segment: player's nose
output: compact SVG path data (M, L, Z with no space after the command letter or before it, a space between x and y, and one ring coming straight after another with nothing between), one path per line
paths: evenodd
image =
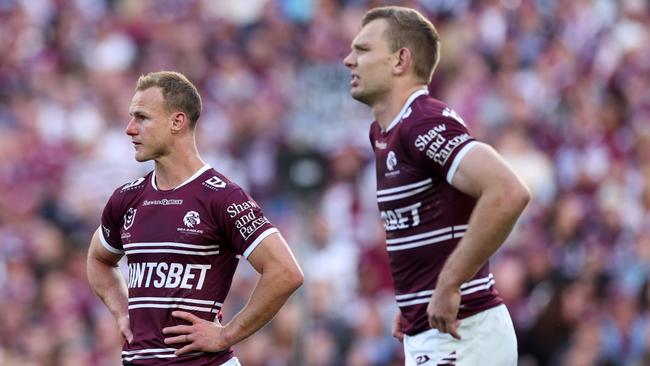
M131 118L127 124L126 128L125 129L125 133L130 136L137 134L137 129L135 128L134 119L135 118Z
M354 59L354 55L352 51L343 59L343 61L344 65L349 68L350 68L354 67L355 63Z

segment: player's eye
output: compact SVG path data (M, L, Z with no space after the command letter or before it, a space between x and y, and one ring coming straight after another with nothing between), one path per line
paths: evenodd
M357 52L363 52L368 51L368 47L364 46L357 45L352 48Z

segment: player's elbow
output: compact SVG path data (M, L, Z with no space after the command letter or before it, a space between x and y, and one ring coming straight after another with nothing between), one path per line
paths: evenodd
M279 292L287 296L291 295L294 292L303 284L304 276L302 271L297 263L293 262L294 263L288 263L270 268L262 273L262 276L268 276L269 280L274 283Z
M512 209L517 215L521 213L529 203L531 199L531 195L530 191L526 185L518 179L514 179L508 186L504 193L506 198L509 205Z
M286 276L287 286L290 290L292 292L296 291L299 287L301 287L304 282L304 275L300 267L296 265L295 267L288 271Z

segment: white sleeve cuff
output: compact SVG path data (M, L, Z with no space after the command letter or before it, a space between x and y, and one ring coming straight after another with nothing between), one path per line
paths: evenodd
M255 249L265 238L274 233L279 233L279 230L276 228L270 228L260 234L251 245L247 248L243 254L244 258L248 258L249 256Z
M113 247L107 242L104 236L103 231L101 226L100 224L99 231L99 238L101 243L106 249L112 253L117 254L124 254L124 251Z
M454 176L462 159L470 149L478 144L478 141L471 141L462 148L456 155L446 176L446 181L451 185Z

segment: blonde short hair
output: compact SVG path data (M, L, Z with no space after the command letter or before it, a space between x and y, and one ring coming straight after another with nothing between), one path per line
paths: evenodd
M413 61L415 74L424 82L430 83L435 69L440 59L440 40L436 29L432 23L418 11L409 8L396 6L388 6L371 9L365 14L362 20L362 26L366 25L372 21L378 19L384 19L388 22L388 26L384 35L392 52L394 52L403 47L408 48L413 56Z
M176 111L180 111L186 114L190 122L190 128L194 129L201 113L202 105L200 94L194 85L181 73L172 71L161 71L157 72L153 72L140 76L137 82L136 91L142 91L153 87L157 87L161 88L165 105L165 110L169 113Z

